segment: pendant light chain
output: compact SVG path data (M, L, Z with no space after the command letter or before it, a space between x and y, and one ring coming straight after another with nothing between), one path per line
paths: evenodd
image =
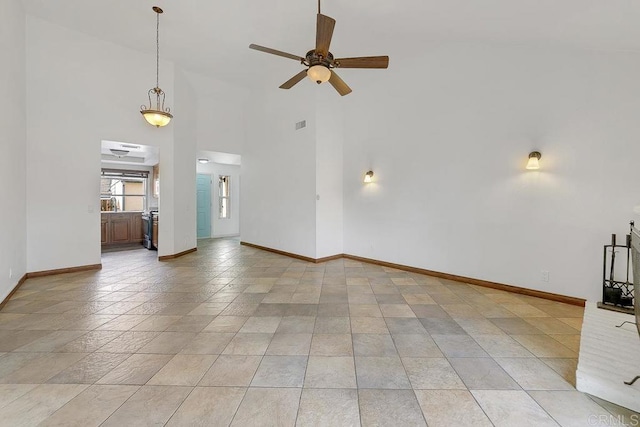
M157 57L157 68L156 73L157 77L156 82L156 86L158 89L159 85L159 18L160 14L158 13L157 13L157 24L156 31Z

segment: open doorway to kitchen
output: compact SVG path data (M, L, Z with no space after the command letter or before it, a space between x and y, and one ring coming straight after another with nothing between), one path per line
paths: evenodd
M101 144L101 169L95 173L100 173L100 192L101 220L100 224L101 248L103 253L116 251L141 249L157 250L158 245L160 173L159 168L159 148L151 146L123 142L103 140Z
M197 198L197 238L213 238L239 236L240 232L239 224L240 212L240 178L241 156L236 154L208 151L198 151L197 156L197 176L196 180Z

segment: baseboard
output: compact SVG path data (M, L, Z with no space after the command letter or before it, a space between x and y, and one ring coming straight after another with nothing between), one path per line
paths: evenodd
M0 304L0 310L4 307L11 298L17 291L20 287L26 280L27 278L27 274L25 273L20 279L11 291L4 299Z
M243 245L270 252L313 263L320 263L343 258L396 269L445 279L509 292L583 307L585 306L585 299L531 289L473 278L447 273L383 261L346 254L339 254L323 258L317 259L287 252L250 243L241 241L241 245Z
M243 241L241 241L240 244L246 246L282 255L292 258L312 263L317 263L318 261L317 259L284 251L263 246ZM337 255L335 256L341 258L343 255Z
M584 307L586 300L580 298L531 289L505 284L478 279L414 267L367 258L344 254L344 258L397 269L431 276L474 285L501 290L513 293L536 297L578 306Z
M344 258L344 254L337 254L335 255L329 256L321 258L315 259L314 263L322 263L331 261Z
M30 278L40 277L54 275L70 273L89 271L94 270L98 270L102 269L102 264L91 264L93 265L88 265L72 267L58 269L38 271L34 272L28 272L26 275L27 279Z
M158 259L160 261L164 261L174 259L188 254L197 251L197 246L193 248L189 249L175 254L159 256Z

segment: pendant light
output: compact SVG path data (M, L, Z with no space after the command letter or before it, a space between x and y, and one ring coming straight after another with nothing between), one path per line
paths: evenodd
M140 111L148 123L157 127L162 127L167 125L173 117L168 106L165 110L164 104L165 98L165 93L159 86L159 17L164 11L159 7L155 6L151 9L157 14L156 37L156 65L156 86L148 91L149 103L149 107L142 105ZM152 101L152 96L155 96L155 109Z

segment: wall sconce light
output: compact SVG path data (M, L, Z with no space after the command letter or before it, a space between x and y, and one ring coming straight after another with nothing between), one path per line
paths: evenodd
M206 164L209 163L210 160L207 158L200 158L199 157L198 162L202 164Z
M372 181L373 175L374 175L373 171L369 171L365 174L364 179L364 183L371 183Z
M529 153L529 158L526 167L527 170L537 170L540 168L539 161L541 157L541 153L537 151L536 151Z

